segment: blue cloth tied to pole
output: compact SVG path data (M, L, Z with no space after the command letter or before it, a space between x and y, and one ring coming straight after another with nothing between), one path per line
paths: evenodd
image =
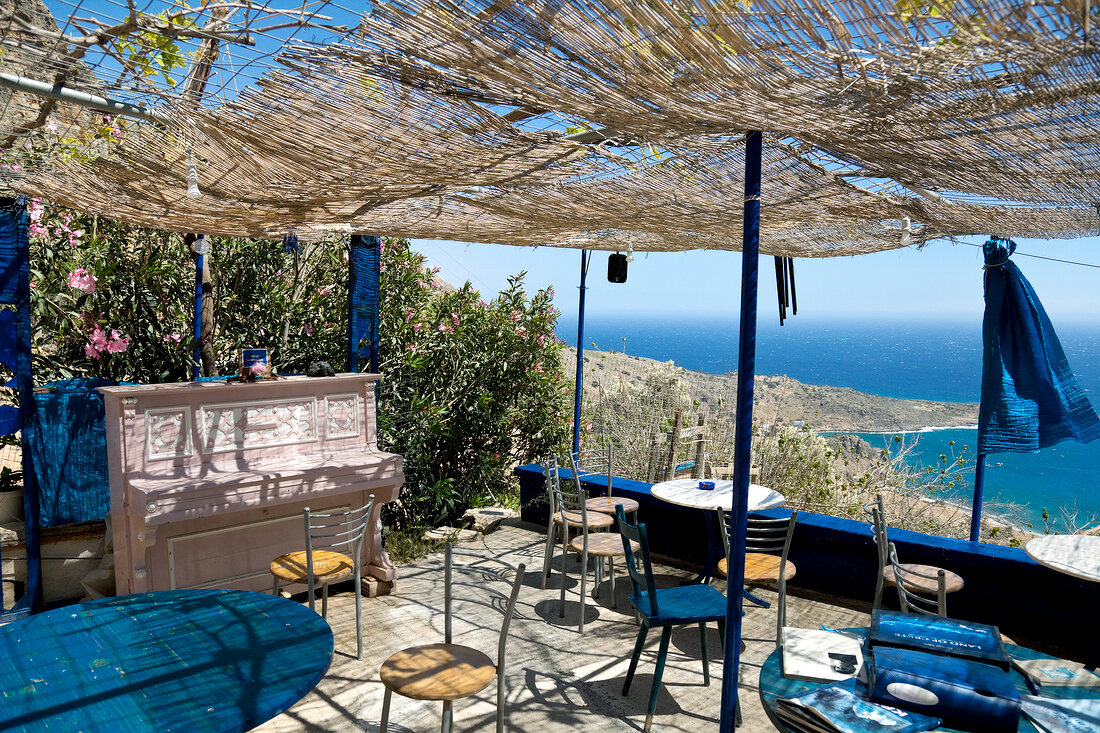
M983 324L984 355L977 452L979 457L996 452L1034 452L1068 439L1084 443L1100 437L1100 420L1070 368L1054 329L1031 285L1009 258L1017 246L1011 239L991 238L984 245L986 306Z

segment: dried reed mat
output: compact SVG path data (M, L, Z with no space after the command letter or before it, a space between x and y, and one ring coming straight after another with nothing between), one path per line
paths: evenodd
M178 231L277 238L293 226L306 239L341 232L614 250L740 249L743 211L745 130L764 130L761 248L766 253L794 256L854 255L971 233L1043 238L1099 234L1100 60L1095 43L1100 3L1031 4L935 0L919 3L700 0L675 2L525 0L513 3L412 0L372 3L372 12L339 29L349 11L325 2L276 14L277 3L234 3L250 12L231 12L218 0L192 11L203 36L165 28L195 61L182 85L124 66L110 52L110 33L141 43L129 18L82 18L79 35L71 25L50 22L41 4L0 0L1 70L155 107L162 122L105 120L100 114L10 91L1 92L0 136L9 139L0 176L8 187L113 219ZM188 157L196 163L202 198L185 198ZM283 37L257 24L273 17L288 19ZM305 39L301 31L324 26L332 32L319 42ZM249 47L232 39L256 36Z

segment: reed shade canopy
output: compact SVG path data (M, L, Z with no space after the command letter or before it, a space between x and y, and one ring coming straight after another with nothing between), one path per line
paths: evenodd
M668 0L523 0L519 2L408 0L370 3L365 14L332 2L211 2L156 19L120 4L52 3L72 16L55 18L38 0L1 0L0 176L5 187L109 218L169 230L275 238L292 229L303 239L346 233L611 250L741 249L745 130L764 130L761 252L783 256L848 256L974 233L1019 237L1077 237L1099 233L1100 57L1096 49L1100 4L938 1ZM114 116L26 91L25 79L138 106L143 117ZM186 198L188 157L196 163L201 199Z

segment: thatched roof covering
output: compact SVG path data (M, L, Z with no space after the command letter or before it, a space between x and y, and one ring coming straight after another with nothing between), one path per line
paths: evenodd
M647 250L740 247L745 130L765 131L762 251L797 256L857 254L966 233L1065 238L1099 233L1100 59L1095 46L1100 9L1079 1L1045 5L1001 2L738 1L526 0L519 2L401 0L377 4L362 18L326 2L277 13L274 2L232 12L216 1L186 17L206 32L189 36L182 22L153 26L138 17L57 21L66 38L18 4L0 16L3 44L0 70L157 108L162 122L111 122L62 102L48 119L60 129L29 128L42 103L20 92L5 92L0 134L18 138L7 154L6 185L108 217L170 229L234 235L278 236L293 226L302 237L340 231L516 244ZM141 72L134 49L152 40L174 39L190 67L173 71L180 85ZM201 199L185 198L188 155L197 162ZM113 32L137 45L125 48L102 39ZM235 43L251 32L253 45Z

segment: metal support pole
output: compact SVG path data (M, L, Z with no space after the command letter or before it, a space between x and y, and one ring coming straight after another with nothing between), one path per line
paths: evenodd
M201 246L195 250L195 279L193 325L193 333L194 345L192 375L193 381L197 380L201 374L202 295L204 260L205 255L201 253ZM202 235L198 235L198 239L202 240Z
M0 87L85 107L106 113L139 119L150 122L168 124L171 118L162 111L154 108L149 108L80 91L59 85L55 85L6 72L0 72Z
M980 526L982 510L982 502L984 486L985 460L985 454L978 453L976 460L972 513L969 540L975 542L980 541Z
M732 733L735 729L738 706L739 661L742 630L742 588L744 584L747 507L751 460L753 391L754 387L757 307L762 151L762 136L760 132L750 132L746 139L745 185L740 319L736 413L734 486L730 532L726 628L720 718L720 730L724 733Z
M579 454L580 434L580 426L583 380L584 319L585 311L586 278L588 268L591 258L591 253L586 250L581 250L581 267L580 271L578 329L575 380L575 398L572 448L574 455Z

